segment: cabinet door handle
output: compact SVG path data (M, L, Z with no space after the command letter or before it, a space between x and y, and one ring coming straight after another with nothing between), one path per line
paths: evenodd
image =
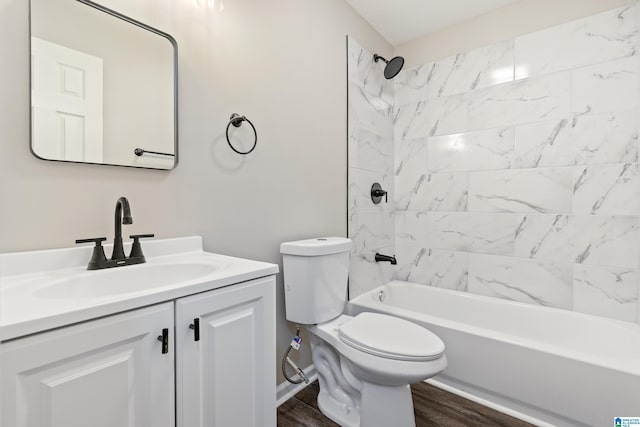
M162 342L162 354L167 354L169 351L169 329L165 327L162 331L162 335L158 336L157 339Z
M193 323L189 325L189 328L194 330L194 341L199 341L200 339L200 331L199 318L194 318Z

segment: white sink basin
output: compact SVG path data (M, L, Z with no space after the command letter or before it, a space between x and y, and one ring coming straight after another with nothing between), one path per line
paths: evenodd
M56 299L83 298L98 298L143 291L153 288L157 288L189 282L213 274L219 267L210 263L177 263L173 264L148 264L120 267L96 271L88 271L65 278L54 280L40 287L33 293L36 298Z
M0 342L96 318L164 302L271 275L278 273L278 265L204 252L200 236L160 240L145 242L146 263L92 271L87 271L86 266L92 252L91 247L75 247L49 250L0 254ZM106 253L110 253L111 245L104 245ZM130 252L130 245L125 244L125 252Z

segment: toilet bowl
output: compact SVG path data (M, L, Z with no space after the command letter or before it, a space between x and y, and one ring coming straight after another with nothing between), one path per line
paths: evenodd
M392 316L374 313L366 313L350 316L343 313L347 300L347 284L351 243L349 239L333 237L282 243L281 249L285 282L285 304L288 320L306 326L311 336L312 359L318 373L320 386L318 405L322 413L343 427L415 427L415 421L410 384L420 382L437 374L446 368L445 344L436 335L419 325Z
M402 427L415 425L412 399L409 384L420 382L441 372L447 365L444 343L433 333L413 323L386 315L370 313L362 313L355 317L344 315L325 323L307 327L311 335L313 361L319 376L320 388L318 403L322 412L340 425L352 427L360 426L369 427L395 426ZM400 343L407 337L406 343Z

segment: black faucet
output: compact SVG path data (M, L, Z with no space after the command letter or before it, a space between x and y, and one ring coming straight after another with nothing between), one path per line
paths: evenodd
M107 260L101 243L106 240L106 237L83 239L76 240L76 243L85 243L94 242L95 244L92 256L87 268L89 270L95 270L143 263L146 261L140 244L139 239L154 237L154 234L131 235L130 238L134 239L130 255L127 259L124 253L122 234L122 224L128 225L133 223L129 202L125 197L120 197L117 201L115 209L115 230L113 248L111 259Z
M397 265L397 261L395 255L393 256L389 256L378 253L376 253L375 256L375 261L378 262L390 262L391 265Z
M133 220L131 215L129 202L125 197L121 197L116 201L115 214L115 228L113 250L111 260L116 261L125 259L122 236L122 224L129 225L133 223Z

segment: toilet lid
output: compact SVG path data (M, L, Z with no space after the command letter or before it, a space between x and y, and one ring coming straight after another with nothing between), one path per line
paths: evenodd
M361 351L374 355L390 359L412 361L425 361L437 359L444 353L445 345L440 338L425 328L406 320L391 316L381 314L365 312L357 315L350 320L340 325L338 331L340 339L348 345Z

